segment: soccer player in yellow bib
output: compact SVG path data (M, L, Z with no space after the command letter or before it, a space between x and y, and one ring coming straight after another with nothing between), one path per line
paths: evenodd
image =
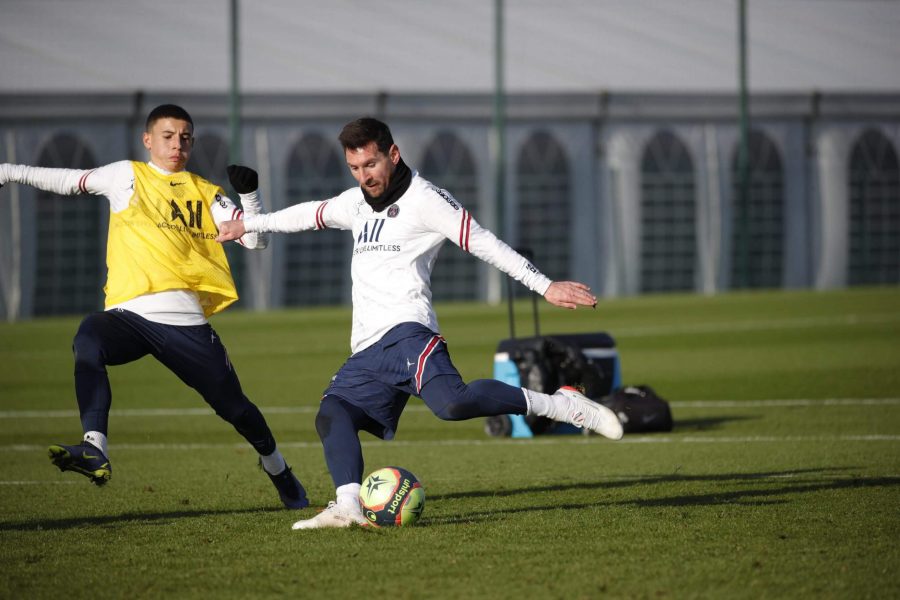
M218 223L260 213L262 206L257 192L258 176L251 168L228 166L229 181L240 196L243 210L225 195L221 187L185 170L194 142L192 119L183 108L167 103L149 112L142 141L149 154L149 162L121 161L90 170L53 169L0 163L0 186L10 182L30 185L42 190L67 195L83 193L106 196L110 204L105 310L85 317L74 339L76 393L84 435L80 445L50 445L50 460L63 471L78 472L100 486L111 478L107 436L112 395L106 367L134 361L150 354L201 395L220 417L231 424L258 452L261 464L287 508L298 509L309 505L304 489L287 465L261 412L245 395L224 346L207 319L236 301L238 297L223 247L215 241ZM264 249L268 240L262 234L247 234L237 241L248 248Z

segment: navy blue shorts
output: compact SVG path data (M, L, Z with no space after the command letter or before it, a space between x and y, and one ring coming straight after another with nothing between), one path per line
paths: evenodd
M392 439L397 428L398 421L410 395L419 395L422 388L429 380L438 375L460 375L451 361L444 338L419 323L401 323L390 330L375 344L351 356L339 370L323 395L335 395L361 409L370 417L385 427L382 439Z
M74 341L76 376L76 388L79 384L78 371L100 372L105 379L105 366L130 363L150 354L180 378L184 383L198 391L220 416L231 421L234 414L241 412L249 401L244 395L238 378L223 344L209 323L193 326L175 326L153 322L127 310L114 309L88 315L82 322ZM90 398L97 392L95 378L87 378L84 390L76 390L80 403L82 398L88 404L96 404L98 400Z
M228 422L262 455L270 455L275 449L275 441L265 419L258 409L245 395L224 346L215 331L208 323L194 326L175 326L153 322L121 308L91 314L83 319L73 341L76 395L84 431L108 432L108 418L113 397L106 366L130 363L150 354L178 376L184 383L196 390L221 418Z

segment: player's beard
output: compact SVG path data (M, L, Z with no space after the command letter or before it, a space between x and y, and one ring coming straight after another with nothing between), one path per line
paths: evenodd
M406 191L411 183L412 173L401 157L390 177L384 192L380 196L376 197L371 196L364 188L361 188L365 200L376 213L381 212L386 208L398 200Z

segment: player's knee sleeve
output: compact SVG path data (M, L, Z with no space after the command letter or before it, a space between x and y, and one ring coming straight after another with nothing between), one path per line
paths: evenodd
M437 417L443 420L452 421L464 420L479 416L478 399L459 376L451 375L436 376L426 384L422 391L422 397L426 404Z
M101 338L94 323L90 318L86 318L81 324L73 340L73 349L76 371L95 370L105 370L105 364Z
M261 412L257 406L244 397L242 403L215 407L216 413L222 418L229 423L262 455L269 455L274 451L276 446L274 438Z
M333 418L328 409L326 409L324 403L320 407L315 419L315 428L321 440L327 438L331 431L332 427Z
M246 398L242 398L241 402L208 402L219 417L237 427L241 425L251 425L255 421L263 418L257 407Z
M203 372L198 376L194 376L189 379L182 377L185 382L202 396L204 400L215 412L219 416L227 422L234 424L242 420L254 419L253 413L259 413L258 409L244 394L240 385L233 371L222 371L214 373Z
M526 405L523 392L519 388L494 380L484 379L465 384L459 376L436 376L422 389L422 398L435 415L443 420L454 421L504 414L524 414Z
M330 436L334 430L348 429L353 430L352 419L345 409L341 400L333 396L326 396L321 402L315 421L315 426L320 439L324 440Z

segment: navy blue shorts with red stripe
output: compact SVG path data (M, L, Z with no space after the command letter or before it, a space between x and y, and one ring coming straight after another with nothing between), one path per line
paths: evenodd
M437 375L460 375L451 360L444 338L421 324L410 322L399 324L390 330L375 344L351 356L339 370L324 394L336 396L360 408L370 417L385 427L383 439L391 439L396 431L399 418L411 394L418 396L427 382Z

